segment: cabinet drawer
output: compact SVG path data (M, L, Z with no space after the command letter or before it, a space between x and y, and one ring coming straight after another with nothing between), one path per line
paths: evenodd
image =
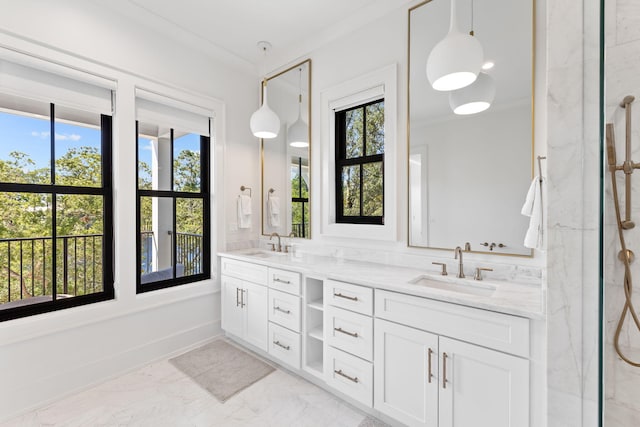
M371 361L373 354L373 320L371 317L349 311L331 306L326 308L325 338L328 344L367 360Z
M525 318L442 302L429 299L376 289L375 308L376 318L381 318L441 335L449 336L454 338L527 358L529 357L529 320Z
M296 295L300 295L300 274L295 272L273 268L268 268L268 283L269 287L285 292Z
M269 321L273 322L290 329L296 332L300 332L300 298L297 296L278 291L273 289L269 289Z
M325 305L331 305L368 315L373 315L373 289L367 287L331 280L326 280L324 291L325 291L324 300Z
M325 379L328 385L369 407L372 407L373 391L373 364L363 360L354 356L331 347L327 347L327 353L325 356Z
M221 260L221 274L237 278L259 284L267 285L267 267L251 263L226 258L222 257Z
M269 322L269 334L268 353L284 363L296 369L300 369L300 354L301 342L300 335L276 324Z

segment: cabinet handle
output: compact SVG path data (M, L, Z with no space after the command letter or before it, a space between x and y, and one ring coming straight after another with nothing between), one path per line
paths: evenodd
M273 341L273 345L274 344L288 351L289 349L290 351L290 346L286 345L284 345L278 341Z
M286 314L290 314L291 312L292 311L283 309L278 306L277 306L273 308L275 309L273 310L276 310Z
M431 383L432 381L433 374L432 373L432 357L433 351L430 347L428 350L428 383Z
M343 330L341 327L335 328L334 326L334 331L335 331L348 335L352 337L357 338L359 337L358 333L356 331L355 333Z
M338 297L354 301L358 301L358 297L353 297L345 295L341 293L335 293L335 291L333 295L336 297Z
M236 288L236 305L237 307L240 306L239 291L241 290L238 288Z
M277 282L285 284L290 284L291 282L287 280L283 280L279 278L275 277L273 279L274 282Z
M242 308L246 305L244 296L246 291L247 290L241 289L241 301L240 303Z
M339 375L355 383L359 383L359 381L358 377L352 377L342 372L341 368L340 370L334 370L334 373Z
M443 389L446 389L446 383L448 382L447 377L446 364L448 356L446 352L443 352L443 380L442 385Z

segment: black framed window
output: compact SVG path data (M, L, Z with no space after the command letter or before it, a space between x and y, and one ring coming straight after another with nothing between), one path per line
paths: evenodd
M295 237L306 238L310 236L310 223L309 219L310 215L309 196L308 180L309 176L308 160L295 156L291 158L291 169L292 219L292 231Z
M384 99L380 99L335 113L336 145L335 173L336 191L336 223L374 224L384 224Z
M0 321L33 315L110 299L114 299L113 270L112 153L112 118L109 116L7 95L0 95L0 234Z
M137 255L138 266L137 287L138 293L160 289L210 278L210 234L209 159L210 137L137 122L137 225L139 232Z

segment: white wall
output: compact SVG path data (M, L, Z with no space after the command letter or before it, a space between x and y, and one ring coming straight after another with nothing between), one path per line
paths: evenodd
M624 268L617 255L621 247L618 239L610 175L606 173L605 218L605 312L604 366L605 386L605 419L607 427L637 425L640 421L640 403L637 398L640 394L640 368L630 366L618 357L613 348L614 335L625 301L624 286ZM605 16L606 58L606 104L605 121L614 124L618 166L625 160L625 110L618 105L626 95L633 95L637 99L631 106L632 116L632 161L640 161L640 85L640 10L633 0L616 0L606 2ZM639 255L640 251L640 217L638 208L640 200L640 175L637 170L631 177L632 185L632 220L637 224L634 229L624 231L627 247ZM619 343L624 354L635 362L640 364L640 333L627 314ZM637 261L631 264L631 271L634 287L634 303L637 311L640 306L637 284L640 277L640 267ZM617 172L617 182L623 218L625 207L623 172Z
M116 300L0 323L0 363L3 367L0 391L0 420L151 361L168 355L209 339L219 333L220 310L219 295L214 278L204 282L139 295L135 294L135 121L134 88L138 86L214 110L216 114L216 133L214 139L214 193L212 198L218 214L212 219L223 225L226 215L235 214L235 203L225 203L226 199L234 199L241 184L258 187L258 143L248 129L248 118L257 105L257 77L249 67L233 68L221 64L218 60L170 40L170 36L154 33L92 2L69 0L49 2L35 0L9 1L0 1L0 46L30 54L115 80L117 84L116 112L114 124L115 258ZM222 155L245 160L246 167L225 167ZM220 246L227 240L252 238L237 232L217 239Z

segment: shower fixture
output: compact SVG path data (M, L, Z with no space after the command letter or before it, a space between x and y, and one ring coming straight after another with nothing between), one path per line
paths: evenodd
M606 144L609 170L611 175L611 180L618 234L621 247L618 257L624 265L624 281L625 303L617 325L614 337L614 346L617 353L622 360L635 367L640 367L640 362L634 362L622 353L619 343L620 335L628 312L631 316L636 327L640 332L640 320L632 302L632 278L630 266L634 259L634 254L626 245L623 231L634 228L635 224L631 219L631 176L635 168L640 170L640 163L634 163L631 159L631 103L636 99L632 96L626 96L620 104L625 110L626 133L625 144L625 161L619 166L617 165L615 144L614 125L610 123L606 125ZM625 173L625 219L622 219L615 172L620 170Z

